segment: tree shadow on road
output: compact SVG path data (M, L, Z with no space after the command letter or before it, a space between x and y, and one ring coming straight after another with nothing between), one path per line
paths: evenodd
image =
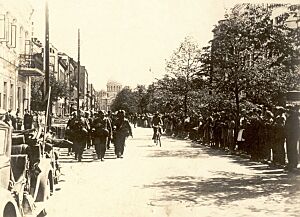
M159 205L169 203L170 201L183 203L196 204L203 206L209 205L220 206L225 206L233 202L249 199L256 199L266 197L278 202L274 204L281 204L276 200L283 200L287 203L299 203L300 199L299 195L300 191L300 178L298 174L294 173L286 173L282 168L278 168L259 162L252 161L246 156L234 155L222 150L196 144L188 141L187 145L181 148L156 150L153 150L146 156L154 158L158 157L191 158L196 158L203 159L217 156L227 158L230 162L242 165L254 171L253 175L247 175L240 173L214 171L214 176L210 178L206 178L194 176L177 176L167 177L162 181L143 186L146 188L153 188L158 193L155 198L152 198L152 203ZM254 211L260 211L255 207L249 207ZM298 208L297 214L300 212L300 208Z
M210 156L204 155L202 150L194 150L192 151L184 149L181 150L150 150L151 153L148 154L147 157L156 158L170 157L187 158L207 158Z
M181 148L175 149L147 150L150 152L145 156L152 158L162 158L166 157L183 158L197 158L202 159L209 158L214 156L223 157L229 159L231 162L236 163L240 165L246 166L251 169L258 170L276 170L280 168L278 168L270 165L255 161L251 161L248 156L231 154L227 151L220 149L215 149L208 146L200 145L195 143L191 141L186 141L187 144ZM283 169L280 170L283 171Z
M282 197L289 197L291 198L300 192L299 180L296 176L288 174L264 175L260 176L256 175L252 176L248 175L229 172L218 172L217 177L209 178L186 176L176 176L168 177L163 181L143 186L146 188L152 188L157 192L156 197L151 199L152 203L159 205L170 201L174 202L198 204L202 206L211 206L209 205L219 206L228 205L229 203L248 199L256 199L267 195L275 200L279 198L275 195L282 195Z

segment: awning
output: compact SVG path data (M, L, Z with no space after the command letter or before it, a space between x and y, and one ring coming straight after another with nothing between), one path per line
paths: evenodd
M37 68L32 68L22 67L20 68L19 69L19 74L23 76L30 76L28 77L35 76L44 76L44 72Z

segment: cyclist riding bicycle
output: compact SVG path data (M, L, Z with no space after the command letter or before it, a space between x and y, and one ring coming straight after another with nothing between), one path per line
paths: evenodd
M163 125L163 122L158 112L157 111L153 117L152 121L153 135L152 140L154 140L154 142L155 142L157 130L159 130L160 135L162 133L161 129Z

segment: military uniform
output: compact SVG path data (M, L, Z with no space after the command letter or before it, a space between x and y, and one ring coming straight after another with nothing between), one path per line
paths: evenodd
M86 122L84 118L82 117L76 117L72 122L70 128L72 131L73 148L75 153L75 159L78 159L78 161L81 161L83 152L86 144L86 139L88 135L88 132Z
M92 124L92 131L93 143L95 146L96 152L98 159L99 159L103 160L106 150L107 142L108 138L110 138L112 133L112 129L111 124L109 119L104 117L98 117L96 118L95 118Z
M132 130L128 120L122 116L121 117L119 116L115 123L114 141L115 149L115 153L119 159L123 157L125 142L125 141L128 136L132 136Z

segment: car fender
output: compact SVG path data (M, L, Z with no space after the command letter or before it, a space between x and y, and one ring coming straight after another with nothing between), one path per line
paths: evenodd
M1 194L0 203L0 210L1 216L4 215L5 206L6 208L8 205L12 205L15 211L16 215L16 217L21 217L21 215L19 211L19 209L16 202L12 196L10 191L6 189L0 188L0 196ZM2 217L6 217L8 216L4 216Z
M50 193L46 191L50 190L45 188L47 188L48 184L51 185L48 187L53 188L53 169L51 163L51 159L49 158L42 158L39 163L39 167L41 170L41 172L38 177L37 182L38 182L37 185L38 185L36 190L36 201L40 202L41 201L45 201L45 194L46 194ZM47 184L48 179L49 177L49 184L48 182ZM53 192L53 189L49 189L52 190ZM50 178L49 176L50 174Z

